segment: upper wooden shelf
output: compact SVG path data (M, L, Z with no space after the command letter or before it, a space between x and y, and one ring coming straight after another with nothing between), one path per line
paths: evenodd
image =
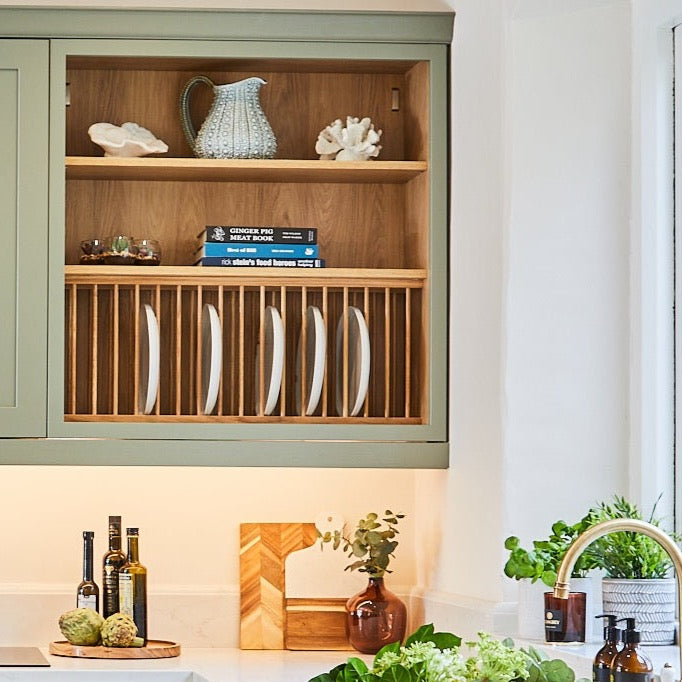
M244 160L146 157L140 158L66 156L66 179L117 180L217 181L248 182L361 183L397 184L405 183L429 169L426 161L374 161L352 162L276 159L269 160L251 159Z

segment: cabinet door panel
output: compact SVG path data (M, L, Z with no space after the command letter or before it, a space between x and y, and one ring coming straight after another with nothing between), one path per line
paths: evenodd
M0 193L0 232L2 239L0 260L0 436L44 436L46 432L46 391L47 231L48 87L48 41L1 40L0 45Z

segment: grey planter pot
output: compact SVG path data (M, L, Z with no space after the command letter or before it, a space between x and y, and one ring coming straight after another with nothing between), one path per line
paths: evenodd
M676 587L674 579L645 579L635 580L606 578L602 580L603 613L614 614L618 618L635 617L636 625L641 634L641 642L645 644L666 645L674 644L675 636L675 615Z

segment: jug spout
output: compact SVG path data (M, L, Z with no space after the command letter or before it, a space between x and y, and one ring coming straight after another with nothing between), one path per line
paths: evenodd
M232 83L217 85L206 76L195 76L185 86L180 98L180 111L183 130L190 146L196 157L204 158L236 158L240 159L257 158L273 158L276 152L277 145L275 136L260 103L259 95L261 87L267 83L264 79L254 76ZM214 97L210 110L198 133L196 133L190 117L189 108L190 95L195 86L201 83L212 87Z

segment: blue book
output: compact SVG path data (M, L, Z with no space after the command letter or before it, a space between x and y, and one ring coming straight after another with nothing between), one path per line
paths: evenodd
M221 267L272 267L319 268L325 267L325 259L303 258L281 258L269 257L271 258L231 257L202 257L194 265L206 267L214 266Z
M272 257L283 258L309 258L313 259L318 257L318 246L314 244L297 244L293 243L281 244L244 243L238 242L213 243L206 243L202 245L196 254L200 257L227 257L268 258Z

